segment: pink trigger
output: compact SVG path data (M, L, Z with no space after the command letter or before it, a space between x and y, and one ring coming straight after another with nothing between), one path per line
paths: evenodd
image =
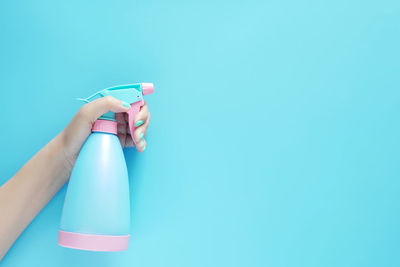
M136 128L135 121L135 117L140 110L140 109L144 104L144 100L142 100L131 104L131 106L127 113L128 113L128 115L129 127L132 139L136 146L136 141L134 137L134 132Z

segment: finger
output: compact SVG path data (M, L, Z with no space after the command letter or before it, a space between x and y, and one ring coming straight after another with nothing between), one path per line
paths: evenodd
M126 145L127 134L126 133L126 123L124 115L124 113L116 113L115 115L115 119L117 122L117 135L121 144L122 147L125 147Z
M119 114L123 115L124 127L123 130L121 127L121 132L123 132L125 133L124 136L125 137L124 142L124 147L135 147L135 143L131 136L129 126L128 128L128 123L129 117L127 113L121 113Z
M127 135L125 141L125 147L135 147L135 144L132 139L130 135Z
M117 136L119 140L122 147L123 148L127 146L127 136L122 134L118 134Z
M143 152L145 149L147 145L147 143L143 137L143 139L139 141L135 144L131 136L130 135L126 135L126 139L124 141L124 147L136 147L139 152ZM120 139L121 141L121 138Z
M126 135L127 133L127 123L125 119L125 113L116 113L115 116L115 118L117 122L117 133L120 134Z
M135 127L138 127L142 125L147 121L149 113L149 111L146 101L145 103L141 108L139 112L137 114L134 119L135 120L134 123Z
M115 115L115 119L119 125L120 124L126 125L127 123L125 117L126 113L116 113Z
M88 120L93 123L101 116L110 111L117 113L122 112L127 112L129 109L130 105L113 97L109 96L105 96L105 97L100 98L93 101L89 103L84 105L81 109L84 114Z
M136 141L136 143L138 143L144 139L146 135L147 130L149 125L151 116L149 112L147 118L147 119L145 123L136 128L133 135L133 139L134 137Z
M147 141L146 143L145 139L142 140L136 144L136 147L137 151L141 153L145 151L147 145Z

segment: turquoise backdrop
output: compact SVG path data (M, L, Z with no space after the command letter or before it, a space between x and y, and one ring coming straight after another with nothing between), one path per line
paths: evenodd
M400 4L399 0L335 0L195 1L107 1L1 0L0 5L0 86L2 111L0 141L0 183L7 181L19 168L64 127L81 105L75 98L88 96L95 91L114 85L142 81L156 83L156 93L147 97L152 116L147 149L141 156L132 149L125 152L129 170L132 207L131 242L129 251L114 253L95 253L68 249L57 246L57 233L65 191L64 187L24 232L1 263L1 267L50 266L119 266L189 267L220 266L326 267L335 266L400 266L399 244L400 240Z

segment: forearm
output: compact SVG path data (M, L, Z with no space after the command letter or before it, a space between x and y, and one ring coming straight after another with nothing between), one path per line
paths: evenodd
M63 136L61 133L49 143L31 159L6 183L0 189L0 211L1 215L0 226L0 260L27 226L40 211L45 206L68 179L70 174L71 164L67 159L65 155L63 143Z

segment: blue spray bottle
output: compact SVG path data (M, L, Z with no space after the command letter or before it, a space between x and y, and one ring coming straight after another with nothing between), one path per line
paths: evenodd
M114 112L108 112L98 119L93 126L92 132L81 149L72 171L66 195L60 226L58 243L62 246L77 249L99 251L120 251L128 248L130 227L130 207L128 177L126 164L121 145L117 136L117 125ZM130 132L133 133L135 129L134 118L144 104L143 96L154 92L153 83L140 83L111 87L98 92L84 100L88 102L108 95L131 104L128 112Z

